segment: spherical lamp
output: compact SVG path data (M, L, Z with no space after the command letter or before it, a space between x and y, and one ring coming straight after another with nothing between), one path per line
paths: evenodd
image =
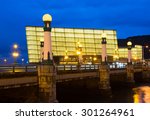
M43 15L43 18L42 18L44 22L51 22L52 20L52 16L48 14Z
M130 41L128 41L127 44L128 46L132 46L132 42Z

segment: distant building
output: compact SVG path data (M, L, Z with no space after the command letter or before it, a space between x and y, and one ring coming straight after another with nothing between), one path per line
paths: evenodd
M142 57L143 52L142 54L143 50L142 52L142 46L138 45L135 45L132 49L132 61L135 62L141 62L143 55ZM127 61L128 53L128 49L126 48L120 48L118 49L119 55L119 60L123 62L126 62Z
M106 33L107 37L107 58L109 62L112 62L124 57L127 58L127 48L124 49L120 48L118 50L118 44L117 40L116 31L114 30L110 30L90 29L86 29L66 28L52 28L51 36L52 38L52 47L54 59L57 64L77 64L79 55L78 57L77 51L79 43L82 47L81 48L81 52L83 60L83 64L92 63L100 63L101 59L101 43L102 39L101 37L102 33ZM33 63L40 62L42 58L42 50L41 45L44 41L43 36L44 36L44 32L42 27L38 27L28 26L26 28L26 37L27 41L28 53L29 63ZM133 49L133 58L135 58L134 51L136 52L136 59L142 59L142 49L138 46ZM67 57L64 56L68 55L67 56Z

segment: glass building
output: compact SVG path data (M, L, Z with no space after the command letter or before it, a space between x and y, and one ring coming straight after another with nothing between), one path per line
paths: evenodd
M102 39L101 37L102 33L106 33L107 37L107 56L108 62L112 62L118 60L127 59L128 53L126 52L128 52L127 48L118 48L118 44L115 30L110 30L90 29L86 29L66 28L52 28L51 36L52 38L52 50L55 63L60 64L76 64L78 63L79 55L79 48L80 46L80 51L82 55L83 63L83 64L92 63L100 63L101 61L101 48L102 50L101 43ZM27 41L28 53L29 63L33 63L40 62L42 57L41 51L42 51L41 45L44 41L44 32L42 27L32 26L27 26L26 29L26 37ZM134 60L141 60L142 58L142 46L136 45L132 50L132 56Z
M143 52L142 50L142 46L140 45L134 45L136 46L132 48L132 61L141 61L143 57L142 55L143 55L142 51ZM124 61L127 61L128 53L128 49L126 48L120 48L118 49L119 55L119 60ZM125 59L126 59L127 60L125 60Z
M90 29L86 29L66 28L52 28L51 36L52 38L52 50L55 62L59 64L65 64L66 62L69 64L76 64L78 57L77 53L77 49L79 44L79 42L82 47L81 49L81 53L83 58L83 63L86 63L84 64L91 62L99 63L101 60L101 43L102 39L101 37L102 33L106 33L107 35L107 56L109 62L113 61L115 53L116 54L118 54L119 53L114 50L118 49L118 45L117 41L116 32L115 30L108 30ZM28 51L29 63L38 62L41 60L41 50L40 43L44 41L43 36L44 36L44 32L42 27L35 27L27 26L26 29L26 35L27 41ZM64 56L68 55L67 56L68 59L66 60Z

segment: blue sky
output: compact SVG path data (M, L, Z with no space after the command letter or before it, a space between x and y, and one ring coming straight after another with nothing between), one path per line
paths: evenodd
M88 28L111 29L117 30L117 38L125 38L129 36L142 35L150 35L150 9L149 4L150 6L150 0L91 0L50 0L4 0L6 1L1 1L0 8L0 59L6 58L11 59L12 44L16 43L19 44L20 58L24 58L27 60L26 37L25 39L25 26L29 25L38 26L43 26L42 19L43 14L48 13L53 16L53 20L52 27L67 27Z

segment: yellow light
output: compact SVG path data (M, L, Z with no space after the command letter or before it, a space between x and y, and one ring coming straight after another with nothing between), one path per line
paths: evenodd
M96 61L97 59L95 56L93 60Z
M80 54L82 53L79 51L77 51L78 56Z
M116 59L119 58L118 55L114 55L114 59L115 57Z
M43 21L45 22L48 21L46 22L51 22L52 20L52 16L48 14L44 14L46 15L43 15Z
M13 46L14 49L17 49L18 47L17 43L16 45L15 43Z
M13 52L12 55L14 57L18 57L19 55L19 53L17 52Z
M82 47L81 43L80 45L79 43L79 47Z
M68 59L68 55L67 57L66 55L64 59Z
M128 46L132 46L132 42L130 41L128 41L127 44Z
M149 48L148 44L146 47L147 48Z

